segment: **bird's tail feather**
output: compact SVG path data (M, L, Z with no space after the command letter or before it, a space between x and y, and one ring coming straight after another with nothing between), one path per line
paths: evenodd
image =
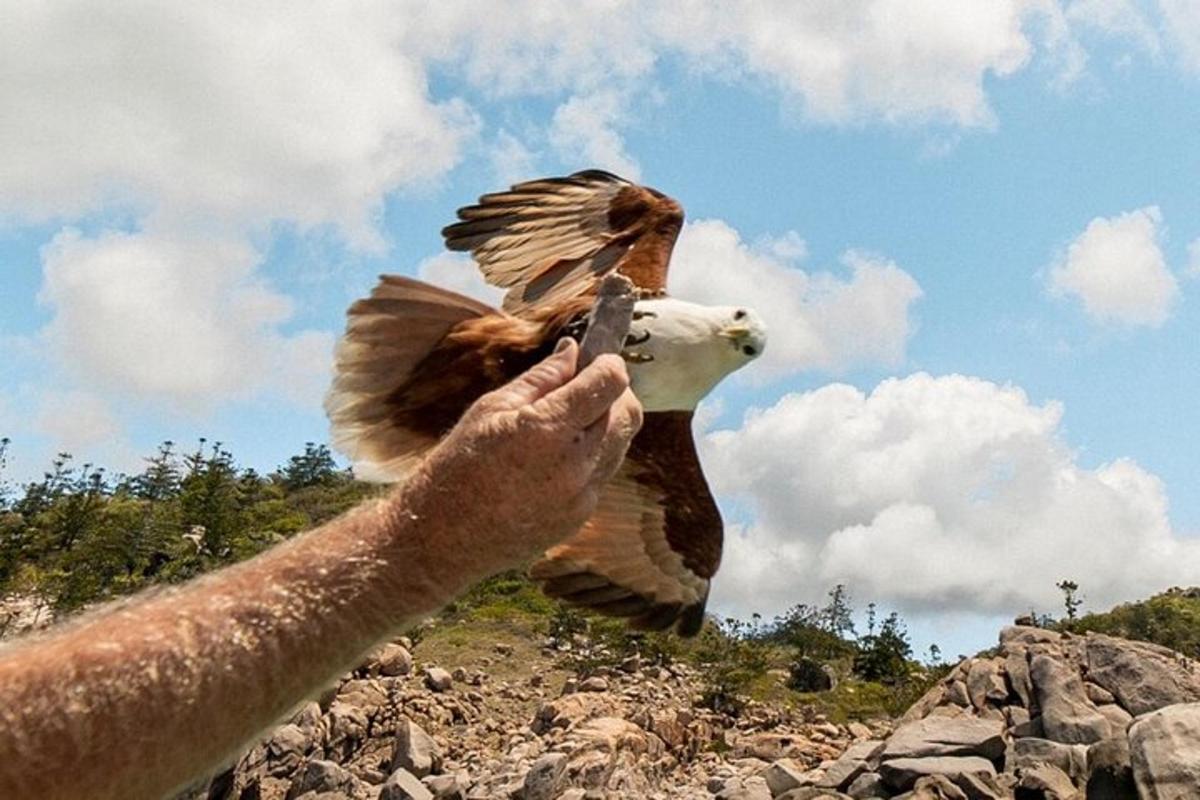
M386 482L401 479L437 441L435 436L395 425L389 400L408 382L413 372L456 326L463 322L496 313L494 309L461 295L405 277L384 275L369 297L356 301L348 311L347 330L336 349L334 381L324 403L331 422L333 445L354 462L356 475L361 479Z

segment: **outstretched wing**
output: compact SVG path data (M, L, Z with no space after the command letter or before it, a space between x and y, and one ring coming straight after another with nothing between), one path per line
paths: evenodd
M518 314L531 306L553 304L569 297L592 292L603 276L616 270L629 278L638 288L653 292L665 291L669 258L683 222L683 210L676 201L651 188L640 186L603 170L588 170L565 177L541 179L517 184L508 191L485 195L474 205L457 210L460 221L442 230L448 250L470 251L488 283L508 289L503 309Z
M609 615L629 618L633 627L660 630L674 626L680 635L694 636L701 628L710 582L720 563L723 535L723 523L703 475L692 438L690 412L658 412L646 414L643 426L631 446L623 466L601 495L597 510L577 535L547 552L533 567L530 573L550 596Z

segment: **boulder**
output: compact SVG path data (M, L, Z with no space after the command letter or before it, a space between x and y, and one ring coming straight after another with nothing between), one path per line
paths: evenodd
M405 769L420 778L440 769L441 761L440 748L435 740L413 721L406 717L401 719L397 725L390 765L392 770Z
M773 798L788 791L805 785L808 781L804 771L793 760L784 758L776 760L762 773Z
M1032 683L1029 673L1029 664L1027 655L1024 649L1009 651L1005 657L1005 670L1010 686L1019 699L1022 706L1027 709L1032 709L1033 697Z
M964 716L953 718L929 718L905 724L898 728L886 745L882 754L884 760L903 758L921 758L937 756L977 756L991 760L1002 756L1005 748L1002 736L1004 725L1001 720L983 720Z
M1035 644L1043 644L1047 643L1056 644L1062 641L1062 634L1048 629L1021 625L1014 625L1003 628L998 637L1003 649L1011 649L1015 646L1027 646Z
M966 793L945 775L928 775L917 780L910 795L910 800L967 800Z
M1008 691L1000 663L991 659L976 658L968 671L966 682L966 687L971 705L977 709L984 709L988 701L999 703L1007 698Z
M286 795L287 800L292 800L310 792L323 793L334 793L343 797L361 797L366 791L366 785L346 769L338 764L327 760L315 759L308 762L303 769L295 775Z
M943 775L951 779L961 774L979 774L995 776L995 769L990 760L977 756L934 756L936 757L913 758L906 757L883 761L879 767L879 773L887 785L894 789L903 791L913 787L917 780L927 775Z
M1128 739L1123 735L1092 744L1087 750L1087 770L1086 793L1088 800L1137 800L1137 792L1132 771Z
M866 772L861 774L846 788L845 793L855 800L875 800L875 798L885 798L891 795L878 772Z
M1028 737L1014 740L1012 746L1012 757L1006 767L1007 771L1020 771L1044 764L1056 767L1074 779L1081 780L1086 773L1087 755L1088 748L1084 745L1070 745L1039 738Z
M1085 647L1089 680L1112 693L1120 705L1136 717L1169 705L1200 701L1200 676L1195 663L1166 648L1142 642L1135 642L1097 634L1088 634Z
M1111 726L1108 721L1087 698L1082 681L1077 671L1055 658L1045 654L1037 654L1030 660L1030 673L1038 705L1041 710L1042 725L1047 738L1067 744L1089 744L1108 738Z
M1196 797L1200 781L1200 702L1169 706L1139 717L1129 729L1129 744L1132 770L1139 795L1146 800L1181 800ZM1113 690L1120 698L1121 691Z
M444 692L451 688L453 682L451 674L446 670L440 667L430 667L426 669L425 680L426 686L431 690L435 692Z
M387 643L375 653L371 663L377 670L380 675L392 677L406 675L411 672L413 664L411 655L407 649L397 643Z
M824 776L816 782L818 786L836 789L847 787L856 777L874 767L885 746L884 742L877 740L864 740L852 744L833 764L826 768Z
M1040 764L1022 771L1018 784L1018 791L1023 790L1045 800L1083 800L1082 795L1065 773L1057 768L1048 764Z
M393 772L382 785L379 795L379 800L434 800L435 795L414 775L406 770L400 769Z
M552 800L558 795L568 758L567 754L560 752L552 752L542 756L534 763L525 777L523 787L523 800Z

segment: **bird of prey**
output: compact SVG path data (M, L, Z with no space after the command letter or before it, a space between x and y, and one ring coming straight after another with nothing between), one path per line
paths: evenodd
M336 377L326 401L335 446L354 460L359 476L398 481L445 434L475 399L515 377L548 355L562 335L580 336L602 278L615 272L633 282L639 296L624 351L633 390L644 407L644 422L618 472L602 492L596 511L575 536L546 552L530 571L548 595L609 615L627 618L632 627L695 635L701 628L709 587L721 558L723 526L696 452L690 424L697 404L726 376L761 355L766 342L765 326L750 308L695 305L666 295L668 264L685 216L679 203L663 194L598 169L524 182L458 210L459 221L442 230L448 250L470 252L488 283L507 289L501 310L410 278L384 275L369 297L353 303L336 357Z

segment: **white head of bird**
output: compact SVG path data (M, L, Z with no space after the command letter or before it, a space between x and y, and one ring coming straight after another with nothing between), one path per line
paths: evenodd
M647 411L691 410L725 377L761 355L766 345L766 328L761 318L751 309L737 306L706 306L670 298L641 300L635 305L634 318L623 354L627 362L633 391Z

